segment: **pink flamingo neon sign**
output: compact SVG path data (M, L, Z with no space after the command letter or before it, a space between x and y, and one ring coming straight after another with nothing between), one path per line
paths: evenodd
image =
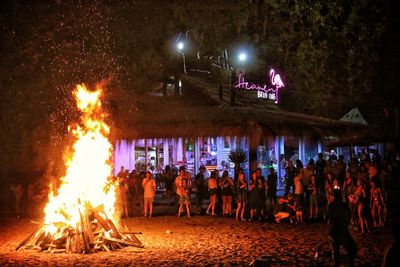
M270 77L270 82L272 86L272 87L265 84L261 85L253 83L249 83L248 81L245 81L243 73L239 73L238 82L235 86L235 88L253 91L257 91L257 94L258 98L265 98L271 100L273 100L275 104L279 104L279 89L284 87L285 86L282 80L280 75L276 73L274 69L271 69L269 73Z

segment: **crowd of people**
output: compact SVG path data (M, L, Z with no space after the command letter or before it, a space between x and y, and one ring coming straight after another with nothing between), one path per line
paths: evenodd
M245 174L242 168L238 170L236 177L230 177L227 169L221 172L215 168L209 175L205 166L200 166L198 173L193 177L183 166L176 170L167 165L164 171L155 175L151 170L139 173L122 169L118 175L123 202L120 210L124 211L128 209L129 203L138 203L143 209L144 216L152 216L153 204L157 186L165 188L164 199L176 204L176 213L179 218L184 212L189 218L193 213L214 216L218 215L232 217L239 221L268 221L272 222L311 223L318 221L330 223L329 237L335 266L340 266L340 246L346 249L350 266L354 266L354 262L357 252L356 244L349 231L349 224L363 236L375 228L385 227L387 223L387 214L386 205L388 197L387 190L393 175L392 168L398 169L400 158L398 154L393 162L383 161L379 155L370 155L363 150L358 156L353 155L350 161L346 163L343 156L331 156L327 158L320 152L316 161L311 158L304 167L300 159L289 160L285 169L284 186L282 192L278 191L278 176L274 168L270 167L267 177L262 176L262 170L258 168L252 171L249 179L245 179ZM125 216L129 215L127 211L121 213Z
M278 223L284 222L299 223L327 222L331 225L329 236L336 265L341 244L346 248L349 258L353 262L357 251L354 241L348 231L348 224L364 235L376 228L382 228L388 224L386 204L389 198L388 191L393 192L393 181L397 179L400 166L400 154L390 160L382 160L380 156L362 151L358 156L354 155L347 164L342 155L326 157L323 153L318 154L317 160L310 159L304 167L300 159L288 160L284 173L284 187L278 190L278 176L273 166L269 168L266 177L262 176L262 171L259 167L252 172L247 180L243 169L238 169L236 177L230 177L228 170L213 169L210 174L205 166L200 166L197 174L193 176L184 166L177 168L168 166L161 172L154 173L154 169L138 172L134 170L130 171L123 167L114 178L118 184L116 209L122 217L142 215L152 218L153 212L153 205L157 189L161 189L163 201L176 206L176 216L186 215L190 217L194 214L231 217L239 221L266 221ZM19 183L11 188L14 194L16 214L21 216L26 210L27 216L36 217L35 212L42 212L47 199L49 187L32 184L25 188ZM136 211L137 206L143 210L139 213Z
M210 175L206 175L207 169L202 165L197 173L193 178L183 165L177 172L167 165L163 172L156 175L151 171L138 173L134 171L130 172L122 168L118 175L122 195L122 216L128 216L129 202L139 204L143 209L144 216L152 216L153 204L157 186L161 184L166 191L164 197L177 205L177 216L185 213L190 217L191 213L206 214L213 216L218 215L235 217L237 221L256 221L273 220L278 223L282 221L288 221L294 223L301 223L328 219L327 206L334 201L333 193L335 189L342 191L342 201L350 206L351 214L351 225L363 234L369 232L372 228L383 227L386 222L386 196L384 188L386 178L388 174L378 154L372 158L363 151L358 157L353 157L347 165L343 156L325 158L321 152L316 161L311 158L305 167L299 158L295 161L289 160L285 172L285 187L279 198L277 185L278 177L273 167L269 168L269 174L264 177L260 168L251 172L250 179L246 180L243 170L239 170L235 178L230 177L227 171L213 170ZM208 206L203 208L204 201L208 199Z

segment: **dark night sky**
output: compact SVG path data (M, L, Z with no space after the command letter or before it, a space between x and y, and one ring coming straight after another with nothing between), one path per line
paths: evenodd
M298 1L294 0L278 1L271 0L261 1L94 1L88 3L76 1L2 1L0 15L0 32L1 60L0 77L1 143L3 152L0 159L2 176L11 177L10 173L27 169L34 171L44 169L48 163L48 158L59 151L59 140L63 138L66 124L72 119L73 104L70 93L73 86L78 82L94 83L104 79L111 80L106 97L117 106L121 97L141 95L149 82L161 81L163 71L174 72L176 67L175 54L171 49L171 41L177 33L191 29L192 54L198 51L219 54L221 49L243 43L251 44L254 50L254 60L248 74L256 80L271 64L284 71L287 84L282 103L282 109L337 118L356 105L368 112L383 114L385 107L389 119L394 117L394 107L399 105L397 94L399 86L399 58L398 9L394 1L373 0L335 1Z

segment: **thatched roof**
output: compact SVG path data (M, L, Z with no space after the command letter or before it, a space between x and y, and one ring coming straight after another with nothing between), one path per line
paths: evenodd
M183 82L183 96L161 97L152 96L150 101L148 96L143 98L143 102L130 113L121 113L116 124L115 138L121 139L150 138L192 137L213 136L245 136L256 130L260 131L266 136L304 136L321 137L328 136L351 137L366 130L366 126L320 117L289 112L280 110L276 105L268 103L261 99L255 99L244 92L238 94L234 105L230 105L227 101L227 92L225 88L223 100L219 99L217 87L203 79L196 77L184 77Z

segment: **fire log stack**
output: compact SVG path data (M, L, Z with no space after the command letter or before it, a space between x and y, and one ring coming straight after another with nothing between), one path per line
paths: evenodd
M109 251L129 246L132 246L142 248L144 247L135 234L142 234L138 232L132 232L126 225L125 227L127 231L119 231L113 222L105 216L100 215L100 211L95 209L91 209L84 212L80 212L80 221L75 228L70 227L63 230L61 237L56 238L47 233L45 225L42 225L32 236L21 242L21 244L15 249L18 250L21 248L28 249L33 249L49 253L92 253L103 250L104 251Z

